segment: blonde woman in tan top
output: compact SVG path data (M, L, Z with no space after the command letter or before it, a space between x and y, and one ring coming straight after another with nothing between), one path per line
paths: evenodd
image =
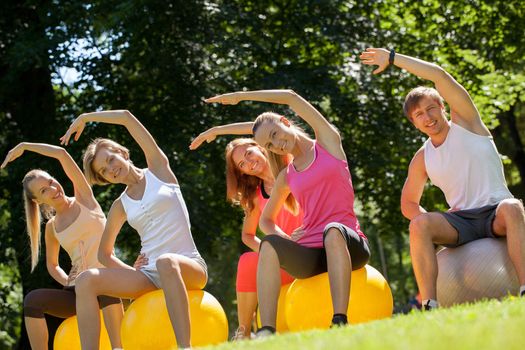
M43 170L35 169L28 172L23 179L24 197L27 227L31 248L31 270L33 271L38 261L41 234L40 229L40 212L48 220L45 226L46 260L47 269L52 277L65 287L61 289L39 289L31 291L24 299L24 316L26 328L32 349L47 349L49 336L44 314L47 314L62 318L70 317L76 314L75 280L77 275L86 269L102 267L97 258L97 252L106 221L105 216L82 172L70 156L63 148L46 144L22 142L9 152L1 166L2 169L10 162L21 156L24 151L30 151L59 160L66 174L73 184L74 190L74 197L66 196L62 186L53 177ZM120 327L123 311L120 299L101 296L99 301L104 313L105 324L111 341L112 348L116 349L121 348ZM60 247L64 248L71 258L72 268L68 275L60 266L58 259Z

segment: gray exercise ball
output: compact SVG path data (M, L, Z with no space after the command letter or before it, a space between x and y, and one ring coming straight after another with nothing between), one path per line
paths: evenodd
M498 239L486 238L470 242L457 248L445 248L438 252L437 257L438 262L437 299L441 306L450 306L467 302L473 302L485 298L502 298L509 294L518 295L519 285L516 272L507 252L506 239Z

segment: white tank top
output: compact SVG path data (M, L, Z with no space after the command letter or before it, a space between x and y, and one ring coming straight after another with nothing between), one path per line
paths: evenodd
M127 216L127 221L139 234L141 238L141 251L148 260L148 264L143 268L154 269L157 258L161 255L167 253L176 253L191 258L202 260L193 240L190 229L190 224L188 211L178 184L166 183L160 180L149 170L145 168L145 189L142 199L136 200L130 198L125 192L119 196Z
M505 199L513 197L507 187L503 171L502 163L495 145L492 136L482 136L471 132L454 123L450 122L450 128L444 143L436 148L428 138L424 145L424 156L426 171L432 183L443 191L450 208L462 210L482 207L488 205L494 205Z

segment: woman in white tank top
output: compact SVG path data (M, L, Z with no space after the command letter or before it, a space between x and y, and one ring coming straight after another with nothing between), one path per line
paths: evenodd
M128 110L116 110L82 114L72 124L61 140L66 145L72 135L77 141L87 122L99 122L124 125L143 151L148 165L145 169L137 168L129 159L128 149L109 139L96 139L88 147L84 155L84 170L86 177L91 184L106 184L117 183L127 185L126 189L111 207L99 250L99 260L108 268L104 269L92 269L84 272L77 278L77 311L82 349L97 349L100 329L100 320L95 302L97 295L107 295L134 299L147 292L160 288L164 290L168 311L179 347L190 347L190 325L187 289L202 289L207 281L206 265L196 248L191 235L189 217L177 179L170 168L168 159L147 130ZM138 268L131 267L120 260L112 253L116 237L126 220L136 229L141 237L141 252L146 258L145 264Z

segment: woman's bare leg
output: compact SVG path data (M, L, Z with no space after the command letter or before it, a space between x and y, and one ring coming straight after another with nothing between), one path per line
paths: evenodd
M48 330L45 318L40 318L24 317L27 332L31 347L32 350L48 350L48 341L49 337L48 334Z
M112 349L118 348L122 348L121 334L120 331L122 321L124 313L122 302L117 304L112 304L105 307L102 310L104 318L104 323L111 343Z
M143 294L157 289L153 283L142 273L136 270L106 268L102 269L91 269L83 272L76 278L76 306L81 344L83 350L99 350L100 324L99 305L97 296L102 295L117 297L134 299Z
M257 305L257 292L237 292L237 305L239 328L244 328L244 336L249 338L251 333L253 318Z
M207 281L207 276L203 267L193 259L177 254L164 254L157 259L156 264L159 273L168 311L177 341L179 347L187 348L191 346L190 341L191 331L190 327L189 308L187 289L202 289L205 285Z

